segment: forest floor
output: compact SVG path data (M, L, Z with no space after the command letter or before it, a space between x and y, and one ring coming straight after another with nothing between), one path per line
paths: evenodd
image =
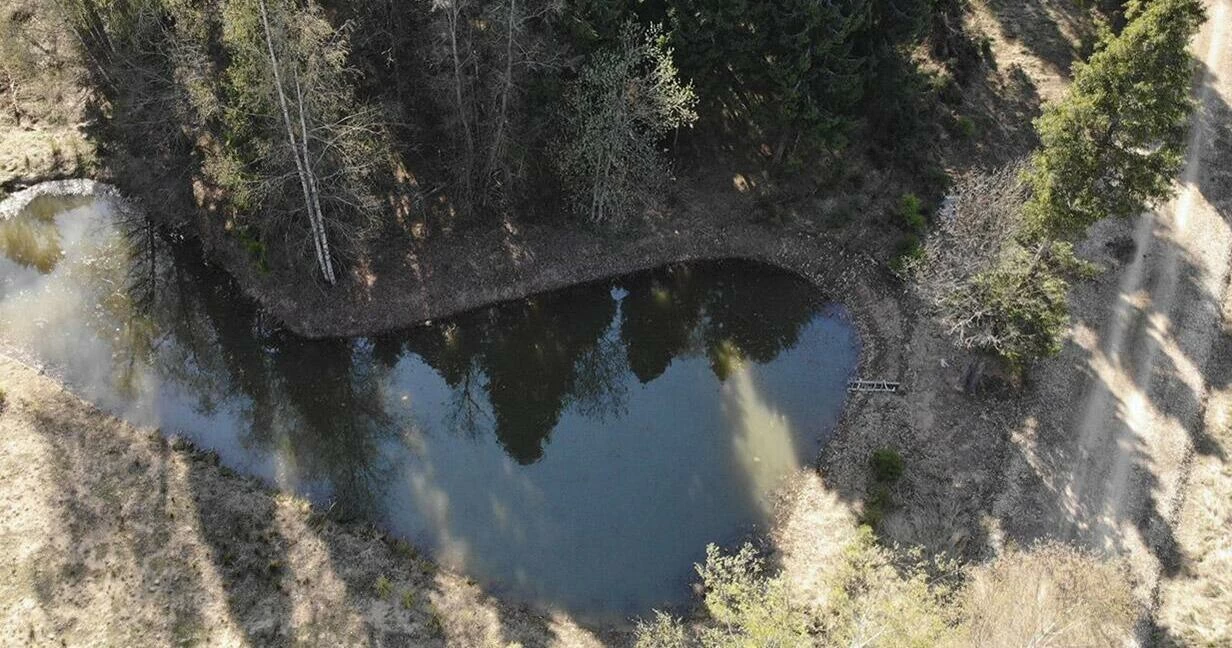
M459 237L450 246L416 248L390 266L360 268L342 291L279 291L273 279L239 271L241 282L278 316L309 335L368 333L565 285L686 259L743 256L798 271L850 308L865 343L860 375L901 381L907 389L896 395L853 395L836 436L817 463L789 488L773 538L789 577L803 587L816 582L854 525L868 490L867 459L874 450L890 446L905 456L907 469L878 532L884 540L978 561L1012 546L1054 537L1129 556L1151 631L1162 641L1227 641L1232 630L1211 621L1229 608L1232 471L1226 458L1232 394L1232 340L1220 268L1226 266L1232 136L1228 131L1232 56L1224 56L1218 70L1208 70L1198 165L1185 179L1190 208L1166 211L1135 224L1106 223L1094 229L1080 252L1108 269L1100 278L1074 289L1072 331L1062 354L1035 367L1025 387L989 379L974 395L962 389L973 357L955 349L872 251L858 227L831 227L828 202L800 204L772 223L749 188L757 174L741 167L716 169L678 182L673 216L622 242L542 225L511 226ZM220 468L210 457L113 420L17 362L0 358L0 384L8 393L0 434L0 492L0 562L9 570L0 579L0 643L234 644L502 645L604 645L628 643L627 629L588 630L562 614L507 606L366 527L337 525L303 503ZM966 104L988 136L955 149L956 167L971 168L1023 151L1038 102L1058 96L1091 28L1066 1L980 0L971 23L993 39L1001 81L970 93ZM857 224L877 235L899 186L867 170L862 200L841 207L860 213ZM998 104L999 83L1024 82L1030 94L1013 105ZM1006 150L981 150L983 139L1013 143ZM1176 227L1181 213L1191 214L1183 236ZM1185 484L1203 488L1185 499Z

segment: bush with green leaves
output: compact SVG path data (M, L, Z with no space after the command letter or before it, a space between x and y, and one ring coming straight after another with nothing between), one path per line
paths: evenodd
M1071 245L1030 235L1023 220L1022 205L1029 193L1019 164L1011 164L993 173L969 175L959 180L918 262L910 267L917 290L959 347L996 354L1019 368L1036 358L1050 355L1058 351L1068 323L1067 293L1070 279L1093 275L1095 267L1076 258Z
M1190 90L1194 66L1187 47L1206 17L1200 0L1131 0L1125 13L1129 21L1120 34L1105 33L1088 62L1076 65L1073 84L1066 99L1049 106L1036 123L1042 144L1031 160L1029 174L1033 195L1025 209L1031 228L1049 235L1073 236L1101 218L1132 216L1150 203L1168 197L1182 158L1186 125L1193 106Z
M986 563L965 568L943 555L929 557L921 550L881 546L870 528L861 526L847 542L838 559L827 565L816 592L798 592L784 574L771 572L750 544L731 555L709 546L706 564L697 566L705 591L706 619L687 624L662 612L636 625L636 648L745 648L814 646L839 647L915 648L1044 645L1070 646L1117 645L1130 636L1135 618L1132 590L1124 565L1062 544L1043 544L1026 550L1012 549Z
M886 448L877 450L870 456L870 464L875 481L887 484L895 483L902 476L904 469L904 462L902 457L896 450Z
M1073 255L1072 247L1067 244L1042 242L1027 247L1013 246L1002 258L996 266L973 277L968 292L950 295L952 311L968 313L961 321L954 322L961 336L970 346L992 351L1017 367L1035 358L1053 355L1060 350L1061 339L1069 323L1067 296L1069 285L1067 278L1084 273L1087 266Z
M923 234L927 224L927 219L923 200L913 193L906 193L901 196L897 208L897 214L904 226L910 231L918 235Z
M712 545L708 547L706 564L696 566L705 591L704 604L709 619L692 633L681 621L657 613L653 621L637 624L637 648L679 648L685 646L720 648L823 646L938 646L958 627L951 621L955 615L944 606L950 599L953 564L942 560L926 564L917 551L897 555L877 545L872 532L865 526L854 535L823 586L830 590L823 607L807 605L782 574L768 571L764 560L749 543L735 553L725 553Z
M702 641L706 647L722 648L744 646L797 646L806 642L810 634L810 620L805 608L793 600L787 582L767 575L764 562L751 544L745 544L736 554L724 554L714 545L707 546L706 563L697 567L705 592L704 604L709 616L718 626L703 630Z
M638 620L635 627L636 640L634 648L687 648L693 645L689 634L680 619L656 610L652 621Z
M696 99L692 86L680 79L663 35L657 26L645 31L627 22L618 46L605 48L590 55L568 94L559 161L560 169L571 190L575 211L589 223L617 227L627 224L656 204L669 173L658 147L659 139L670 131L693 123L697 116L694 108Z

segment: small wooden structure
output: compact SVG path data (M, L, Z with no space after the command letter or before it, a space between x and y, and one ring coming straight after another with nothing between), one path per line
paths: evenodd
M857 392L872 392L895 393L899 391L901 383L882 380L857 380L850 380L847 387L848 391Z

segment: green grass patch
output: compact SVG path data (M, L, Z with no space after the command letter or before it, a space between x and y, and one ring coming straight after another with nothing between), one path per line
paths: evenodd
M882 484L892 484L902 477L904 469L904 462L901 456L897 451L890 449L881 449L874 452L870 458L870 465L875 481Z
M375 591L378 597L382 599L386 599L393 593L393 584L386 576L382 575L376 579L374 586Z
M899 201L896 212L903 226L909 231L918 235L924 234L927 224L924 201L915 194L910 192L902 195Z

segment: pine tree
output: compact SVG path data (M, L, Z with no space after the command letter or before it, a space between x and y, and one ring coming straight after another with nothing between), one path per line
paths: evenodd
M1118 36L1107 34L1088 63L1077 66L1074 83L1068 98L1049 107L1036 124L1043 144L1033 158L1030 179L1035 194L1027 206L1027 218L1037 231L1072 235L1106 216L1129 217L1149 203L1166 198L1171 193L1171 181L1182 161L1184 132L1193 105L1189 91L1194 67L1186 47L1205 18L1200 0L1134 0L1127 10L1128 24Z
M754 0L681 0L671 3L672 39L679 51L682 72L696 81L711 110L746 122L757 136L773 145L776 159L801 142L831 148L841 146L863 86L866 60L855 53L856 37L869 18L869 0L759 2Z

